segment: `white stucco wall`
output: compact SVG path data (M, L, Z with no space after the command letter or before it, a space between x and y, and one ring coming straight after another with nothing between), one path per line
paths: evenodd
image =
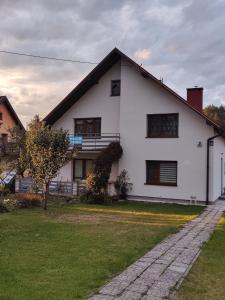
M70 134L74 134L74 118L84 118L101 117L101 133L119 133L119 126L120 104L120 97L115 96L113 97L110 96L111 90L111 80L120 79L121 76L120 71L120 62L118 62L99 80L98 84L94 85L87 93L80 98L78 102L73 105L53 126L57 128L63 128L69 131ZM72 181L72 163L69 163L60 170L57 180L68 181ZM117 167L113 166L110 180L116 177L117 174L115 174ZM88 158L93 157L88 153L79 155L80 158Z
M101 117L101 133L119 133L119 126L120 104L120 97L110 97L111 87L111 80L120 79L120 62L118 62L99 80L98 84L94 85L87 93L80 98L78 102L73 105L53 126L59 128L61 127L65 129L69 130L70 134L74 134L74 118L84 118Z
M219 138L214 139L213 147L212 145L210 148L211 154L211 158L210 179L211 179L210 186L211 186L210 193L210 198L209 196L210 201L213 201L217 199L221 194L222 193L225 186L225 178L224 174L225 170L224 166L225 158L225 141L224 139L219 137Z
M206 195L206 168L207 138L214 134L214 129L205 123L207 122L183 104L178 101L175 97L150 79L145 79L134 67L128 66L125 61L121 70L121 78L122 86L121 93L120 124L121 142L124 152L119 165L120 170L127 169L133 186L132 195L161 198L168 198L189 200L193 198L201 201L205 201ZM178 162L178 187L168 186L145 185L146 178L145 163L146 160L169 160ZM153 114L156 113L179 113L179 138L156 138L152 139L146 138L147 122L147 114ZM197 147L198 141L202 142L202 148Z

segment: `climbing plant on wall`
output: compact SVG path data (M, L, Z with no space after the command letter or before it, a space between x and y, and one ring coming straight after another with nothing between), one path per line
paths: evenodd
M112 142L100 153L96 160L93 172L89 174L88 178L87 179L87 190L90 192L97 194L106 193L107 186L111 171L112 165L114 163L120 159L123 153L122 147L121 146L119 142Z

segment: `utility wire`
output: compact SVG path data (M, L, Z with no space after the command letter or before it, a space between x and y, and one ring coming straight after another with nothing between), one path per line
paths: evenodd
M35 55L26 53L22 53L14 52L10 51L0 50L0 53L8 54L13 55L23 56L35 58L44 59L60 61L76 63L87 64L91 64L95 65L98 63L94 62L88 61L83 61L68 59L52 57L44 56Z

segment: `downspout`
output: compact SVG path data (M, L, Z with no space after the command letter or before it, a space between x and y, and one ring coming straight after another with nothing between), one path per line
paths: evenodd
M218 134L207 139L207 173L206 188L206 205L209 205L209 152L210 142L214 140L216 138L222 135L221 134L220 132L219 134Z

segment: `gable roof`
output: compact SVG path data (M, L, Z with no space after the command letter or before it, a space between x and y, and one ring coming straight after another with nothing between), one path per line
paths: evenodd
M7 97L5 96L0 96L0 104L4 104L7 108L10 113L16 124L16 125L20 127L20 129L24 130L24 127L22 123L16 113L9 101Z
M133 60L118 49L114 48L86 77L56 106L44 119L49 125L53 125L59 118L79 100L94 84L96 84L101 77L117 62L122 58L126 59L129 62L136 68L137 68L143 77L151 79L170 93L174 95L177 99L177 100L181 102L207 121L208 124L214 126L215 129L221 132L224 132L221 126L217 124L205 115L194 108L183 98L170 88L161 81L154 76Z

